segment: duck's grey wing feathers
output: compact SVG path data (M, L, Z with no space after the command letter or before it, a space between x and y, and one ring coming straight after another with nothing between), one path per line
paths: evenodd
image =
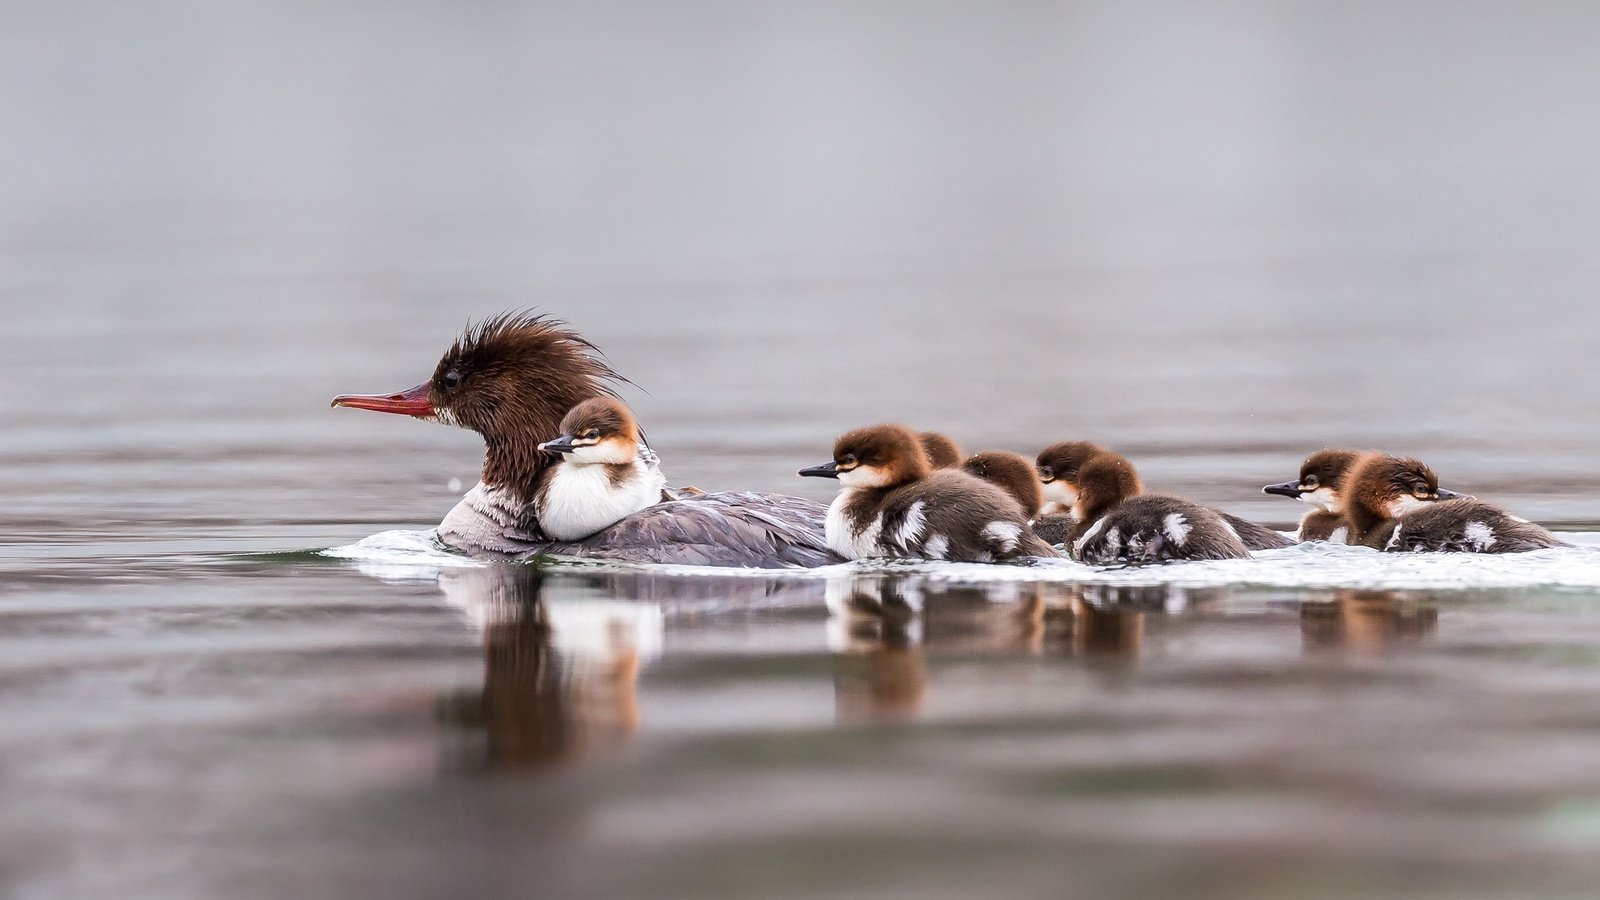
M640 563L769 568L817 567L843 561L827 546L824 532L825 506L802 498L751 492L718 492L662 503L633 514L607 529L580 541L547 543L537 546L529 555L557 555Z

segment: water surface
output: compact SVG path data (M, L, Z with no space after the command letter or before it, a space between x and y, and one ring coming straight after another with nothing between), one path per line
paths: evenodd
M1450 487L1496 501L1593 546L1600 510L1600 369L1595 364L1600 178L1596 13L1579 3L1326 8L1317 3L813 4L16 4L0 12L0 377L0 894L29 898L467 895L1368 897L1589 896L1600 871L1600 589L1588 549L1493 563L1295 555L1146 575L876 568L779 577L445 565L424 553L321 555L385 532L425 530L476 477L481 447L471 433L327 407L332 394L415 385L467 319L525 306L560 314L608 351L674 482L826 495L827 486L794 478L846 428L884 419L947 430L973 450L1091 438L1129 453L1150 484L1286 528L1301 510L1258 492L1323 445L1382 447L1427 458Z

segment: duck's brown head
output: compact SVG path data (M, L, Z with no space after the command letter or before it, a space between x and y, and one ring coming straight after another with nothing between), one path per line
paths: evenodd
M625 382L602 357L596 346L558 320L534 313L506 313L470 326L442 356L429 380L403 392L371 395L340 395L332 405L406 415L464 427L482 434L488 447L483 477L486 484L510 488L530 501L541 473L555 459L537 449L541 441L558 432L565 413L589 398L614 395L612 383Z
M1398 518L1407 512L1428 503L1466 496L1439 487L1437 476L1430 467L1417 459L1382 453L1373 453L1362 457L1346 475L1345 500L1345 513L1357 535L1365 535L1385 520Z
M1017 500L1022 507L1025 517L1031 518L1037 514L1043 501L1040 483L1034 465L1025 457L1019 454L1005 451L984 451L970 457L961 465L964 471L997 485Z
M832 462L800 470L800 476L837 478L846 488L889 488L912 482L927 476L933 470L917 434L900 425L885 424L853 430L840 437L835 443Z
M1348 474L1363 455L1360 451L1341 449L1326 449L1312 454L1303 462L1298 479L1294 481L1264 486L1262 492L1298 499L1332 513L1341 514L1344 509L1344 489Z
M1083 463L1077 473L1077 500L1072 509L1072 517L1079 522L1088 522L1118 503L1141 494L1143 487L1136 470L1129 460L1121 455L1110 451L1101 451Z
M950 437L942 433L929 431L920 433L918 439L933 468L954 468L961 465L963 453L959 445Z
M1065 511L1073 507L1077 500L1079 471L1083 464L1095 455L1104 452L1103 448L1088 442L1077 441L1056 443L1046 448L1038 454L1036 462L1038 476L1041 482L1044 502Z
M597 397L582 402L566 414L560 425L561 436L541 444L539 449L565 456L568 461L580 465L619 465L633 462L637 458L640 435L637 422L630 409L617 398Z

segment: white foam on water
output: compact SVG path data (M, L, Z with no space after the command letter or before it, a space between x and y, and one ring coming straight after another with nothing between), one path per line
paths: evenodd
M643 571L665 576L823 579L852 574L901 574L964 582L1048 582L1094 584L1199 586L1252 585L1279 587L1434 590L1535 587L1600 588L1600 532L1562 533L1561 538L1578 546L1516 554L1414 553L1381 553L1372 549L1324 543L1312 543L1254 553L1250 559L1187 562L1122 568L1096 568L1065 559L1050 559L1023 566L903 560L867 560L813 569L750 569L640 564L546 558L547 567ZM444 569L487 566L493 564L454 553L439 544L432 531L388 531L346 546L322 551L326 556L354 561L364 573L388 580L432 580Z
M491 564L449 550L438 541L435 530L396 530L377 533L352 544L319 551L322 556L353 561L364 574L387 581L430 581L436 579L442 570L460 568L482 568Z

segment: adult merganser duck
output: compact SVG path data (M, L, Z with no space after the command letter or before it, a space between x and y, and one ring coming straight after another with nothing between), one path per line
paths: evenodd
M637 422L628 407L615 398L601 397L584 401L567 413L561 424L562 436L538 445L541 450L562 454L563 460L552 468L534 498L534 512L545 534L559 541L579 540L594 535L631 514L663 501L666 482L654 453L641 443Z
M1302 517L1297 534L1298 541L1327 541L1345 544L1348 536L1348 528L1345 520L1343 491L1346 475L1363 454L1357 451L1342 449L1326 449L1312 454L1303 461L1298 480L1262 487L1264 493L1295 498L1315 507Z
M881 425L851 431L837 440L831 462L799 471L801 476L837 478L843 487L827 512L826 531L829 546L846 558L892 557L973 562L1005 561L1030 556L1055 556L1048 546L1033 536L1016 500L996 486L957 469L933 469L916 434L899 425Z
M961 465L964 454L959 445L947 435L937 432L928 431L919 433L917 437L933 468L938 469L955 468Z
M561 322L537 314L504 314L470 327L445 354L429 380L402 393L337 396L332 405L406 415L467 428L482 434L487 448L481 481L448 514L437 530L441 542L467 553L522 556L551 554L633 562L748 567L812 567L842 561L827 546L824 526L826 507L802 498L747 492L708 493L646 507L595 535L576 541L553 540L541 527L534 504L558 456L539 449L540 442L559 432L564 415L583 401L615 394L609 384L624 381L598 354L598 348Z
M1053 445L1040 453L1038 459L1039 476L1044 483L1047 511L1060 508L1064 513L1073 509L1078 497L1079 473L1083 465L1105 451L1094 444L1083 442L1066 442ZM1280 549L1292 545L1292 541L1279 532L1223 511L1212 509L1212 513L1224 520L1249 550ZM1071 532L1080 531L1077 527L1081 520L1065 517L1059 518L1046 514L1035 521L1035 531L1051 543L1064 543ZM1143 488L1141 483L1135 493L1142 493Z
M1375 452L1362 458L1348 474L1345 509L1350 528L1350 542L1390 552L1441 552L1508 553L1568 546L1544 528L1477 499L1440 488L1435 472L1418 460Z
M1107 451L1093 457L1079 468L1077 479L1077 498L1072 515L1080 525L1071 542L1071 552L1079 561L1094 565L1188 560L1249 558L1249 551L1231 525L1218 512L1175 497L1143 494L1141 482L1132 464L1121 455Z
M1004 451L984 451L967 458L961 465L962 470L999 487L1018 501L1027 519L1036 517L1043 502L1041 486L1033 464L1020 454Z

